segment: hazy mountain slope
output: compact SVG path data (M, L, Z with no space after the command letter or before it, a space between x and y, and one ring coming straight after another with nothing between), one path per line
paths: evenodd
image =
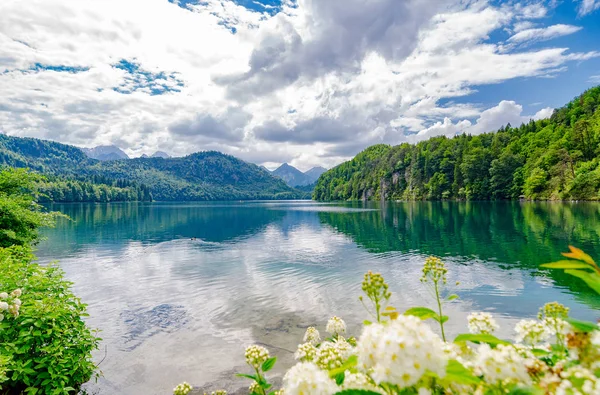
M312 183L316 182L321 175L328 170L324 168L319 166L320 167L314 167L304 173L309 179L311 184Z
M125 159L129 159L129 156L119 148L113 145L107 146L99 146L92 148L84 148L82 149L85 154L91 158L104 161Z
M284 163L278 168L272 172L272 174L282 179L290 186L294 187L298 186L307 185L311 183L311 178L294 167L286 163Z

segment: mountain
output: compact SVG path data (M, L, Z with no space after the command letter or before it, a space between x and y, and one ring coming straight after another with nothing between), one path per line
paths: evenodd
M305 175L309 177L310 181L311 184L316 182L321 175L328 170L324 168L319 166L320 167L314 167L304 173Z
M99 146L92 148L82 148L83 152L89 157L95 159L103 161L107 161L123 159L129 159L129 156L119 148L113 145L109 145L105 146Z
M165 152L161 151L156 151L155 153L150 156L153 158L170 158L170 155Z
M307 185L313 182L311 178L294 167L286 163L284 163L278 168L272 172L272 174L284 180L289 186L293 187Z
M256 165L245 162L232 156L213 151L196 153L180 158L136 158L128 160L103 161L89 158L82 149L72 146L38 139L12 137L0 134L0 164L15 167L27 167L38 172L63 179L103 179L115 183L119 180L144 186L155 200L173 201L208 200L290 199L306 198L307 194L290 187L282 181Z
M452 138L436 137L413 145L406 143L398 146L378 145L367 148L353 159L326 172L319 178L312 197L319 200L398 199L404 200L421 199L456 199L479 200L517 199L548 200L600 200L600 86L587 91L563 107L554 111L550 118L526 123L518 127L506 126L497 131L474 136L462 134Z
M143 154L139 157L142 158L148 158L150 157L146 154Z

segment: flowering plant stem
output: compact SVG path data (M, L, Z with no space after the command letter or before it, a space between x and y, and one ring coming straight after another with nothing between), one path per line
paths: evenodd
M434 285L438 307L439 321L441 332L442 338L445 343L446 339L444 329L444 322L442 308L442 304L439 291L438 282L439 281L434 281Z

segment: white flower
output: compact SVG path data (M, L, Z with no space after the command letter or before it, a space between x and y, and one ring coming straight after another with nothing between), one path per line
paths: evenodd
M0 321L1 323L4 319L4 315L2 314L0 314Z
M13 304L16 306L20 307L22 303L22 301L20 299L16 298L13 300Z
M491 334L499 328L499 327L495 320L490 313L482 312L472 312L468 317L468 323L469 331L474 334Z
M343 364L344 358L343 354L334 343L326 342L321 344L316 353L315 362L320 369L328 370L339 367Z
M261 388L259 384L255 381L253 381L250 385L248 389L249 394L260 394Z
M523 358L515 348L510 345L498 345L494 350L488 344L483 344L479 346L477 355L473 366L480 371L475 374L483 374L488 382L495 384L506 380L519 383L529 383L530 379L526 367L527 360Z
M346 333L346 325L344 321L340 318L336 316L332 316L329 320L326 327L326 331L332 335L342 335Z
M8 310L9 306L7 302L0 302L0 311L4 311Z
M16 297L17 298L21 296L22 294L22 293L21 289L15 289L11 294L12 297Z
M344 389L364 390L376 392L381 393L385 393L377 387L370 379L368 376L362 373L352 373L346 370L345 374L345 378L342 387Z
M329 377L328 373L318 368L315 364L308 362L303 362L295 365L286 373L283 379L283 383L285 395L330 395L336 393L339 389L334 381Z
M593 345L597 348L600 348L600 331L594 331L591 336L590 340L592 345Z
M444 376L448 358L447 354L443 352L443 342L431 329L418 318L410 316L401 315L397 319L386 324L372 324L365 327L357 345L357 352L359 360L359 367L366 371L369 370L376 385L384 382L397 385L401 388L409 387L417 383L427 371L434 373L441 377Z
M251 366L257 369L269 358L269 353L267 349L261 346L256 345L252 345L247 347L245 353L246 363Z
M516 341L519 343L524 343L529 345L534 346L547 340L551 335L551 334L543 323L535 320L520 320L515 327L515 330L517 333Z
M1 292L0 295L0 299L7 299L8 297L8 293L4 292Z
M314 327L310 327L306 330L303 341L306 343L310 343L314 345L318 344L321 340L319 331Z
M564 336L568 334L571 330L571 325L566 321L560 318L552 317L547 317L542 321L547 330L550 335L560 335Z
M600 394L600 380L589 370L577 365L565 371L561 372L560 376L562 380L555 393L559 395L566 394Z
M424 387L420 387L418 390L418 395L431 395L432 393L433 392L429 389Z
M304 362L308 362L313 361L316 356L318 350L313 344L309 343L304 343L299 345L297 350L295 354L295 359Z
M175 387L173 391L174 395L186 395L192 390L192 386L186 382L184 382Z

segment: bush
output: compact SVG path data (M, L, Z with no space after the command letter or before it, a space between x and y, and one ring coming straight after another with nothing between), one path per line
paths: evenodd
M43 207L36 202L35 194L36 182L40 181L43 177L23 169L14 169L9 168L0 170L0 247L9 247L13 245L27 245L38 241L38 227L53 226L56 218L62 214L44 212Z
M86 317L86 306L71 291L71 283L65 280L63 271L55 266L43 267L32 262L34 257L28 247L15 246L8 248L0 248L0 298L5 315L0 323L0 394L72 394L77 392L82 384L90 380L95 374L96 367L92 360L92 351L98 348L99 339L86 325L82 317ZM15 305L21 306L15 309Z

